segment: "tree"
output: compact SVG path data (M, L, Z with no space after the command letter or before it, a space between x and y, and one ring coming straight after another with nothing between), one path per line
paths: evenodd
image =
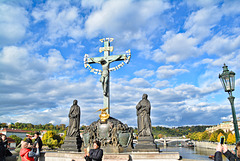
M61 146L63 142L61 142L62 138L54 132L52 131L46 131L48 132L44 134L42 138L42 140L43 144L47 145L49 148L54 149L56 147L61 147Z
M201 136L201 140L209 140L209 133L206 131L204 131Z
M229 133L227 139L227 143L230 144L234 144L236 141L235 135L234 135L231 133Z
M164 137L163 136L162 134L158 134L158 137L159 139Z
M217 142L218 133L216 131L212 133L209 140L213 142Z
M21 141L22 139L19 137L15 135L10 135L9 137L13 139L14 140L15 140L17 146Z

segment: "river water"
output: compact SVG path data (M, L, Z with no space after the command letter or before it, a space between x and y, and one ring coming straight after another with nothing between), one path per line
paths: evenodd
M215 150L211 149L200 148L196 147L192 148L188 147L160 147L160 151L175 152L179 152L180 156L182 156L183 161L208 161L213 160L209 158L209 155L213 155L215 154ZM223 161L228 161L228 160L224 155L223 157Z

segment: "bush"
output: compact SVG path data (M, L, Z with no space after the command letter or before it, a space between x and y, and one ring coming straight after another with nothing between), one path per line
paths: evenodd
M63 143L62 138L54 132L52 131L46 131L48 132L44 134L42 138L42 140L43 144L48 146L49 148L53 149L57 147L58 147L60 148Z
M15 140L17 146L21 141L22 139L19 137L15 135L13 135L9 136L9 137Z

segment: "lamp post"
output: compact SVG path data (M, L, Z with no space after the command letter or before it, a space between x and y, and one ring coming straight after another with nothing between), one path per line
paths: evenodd
M233 121L235 133L236 140L236 144L239 140L239 135L238 124L237 120L236 115L234 104L234 99L236 98L232 96L232 91L234 91L235 87L235 73L233 71L229 71L227 66L224 63L223 69L223 73L221 74L219 74L219 78L226 93L227 91L229 95L229 97L228 98L230 102L232 110Z

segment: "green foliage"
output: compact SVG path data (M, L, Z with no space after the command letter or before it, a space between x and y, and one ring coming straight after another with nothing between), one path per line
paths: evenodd
M159 138L158 136L159 134L163 135L167 137L176 136L182 136L186 135L185 136L189 134L189 133L200 132L204 132L207 127L211 127L209 126L186 126L180 127L174 128L176 127L170 128L158 126L155 127L152 127L153 134L155 138ZM136 133L135 130L134 132Z
M221 136L225 136L226 140L227 138L227 134L221 129L218 130L213 132L210 137L209 141L215 142L219 142L219 137L220 139L219 134L221 134Z
M213 142L217 142L218 133L217 132L213 132L210 137L209 141Z
M210 139L210 133L206 131L204 131L201 136L201 141L206 141Z
M54 125L50 123L44 125L38 124L40 125L34 125L30 123L22 123L16 122L15 124L11 124L7 125L6 123L0 123L0 128L10 128L26 130L31 131L33 132L29 132L29 134L34 135L35 131L48 130L55 131L56 133L60 133L64 132L67 128L65 124L62 124L54 126ZM84 128L84 124L83 127L80 128Z
M15 135L10 135L9 137L15 140L17 146L21 141L22 139L19 137Z
M221 136L225 136L226 140L227 139L229 134L226 133L221 129L218 130L212 133L210 133L206 131L202 132L198 132L190 133L187 135L187 138L190 138L192 140L202 141L206 141L219 142Z
M42 138L42 140L43 144L48 146L49 148L53 149L57 147L61 147L61 146L63 143L62 138L54 132L52 131L46 131L48 132L44 134Z

